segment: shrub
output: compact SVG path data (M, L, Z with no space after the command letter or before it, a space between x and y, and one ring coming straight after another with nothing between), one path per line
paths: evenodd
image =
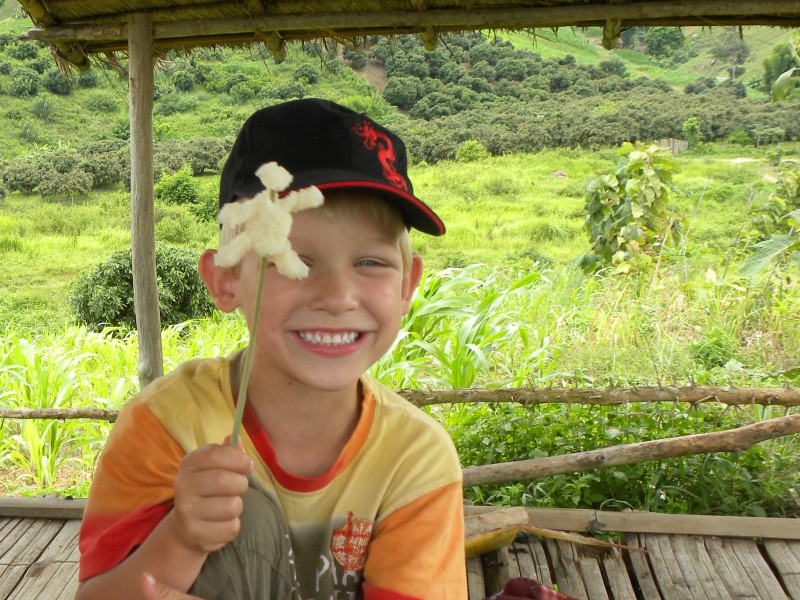
M43 79L43 86L49 91L54 94L61 95L69 95L72 88L72 82L59 68L52 68L45 73Z
M38 92L41 80L39 74L31 68L23 67L14 70L11 75L11 81L9 87L9 92L12 96L21 97L35 96Z
M617 166L614 171L590 180L586 187L586 218L584 227L592 243L592 253L577 258L574 264L588 271L596 269L599 264L616 265L618 272L627 272L632 268L640 270L646 267L663 246L678 242L681 224L669 208L669 191L673 186L671 177L678 166L669 150L662 147L625 144L619 149Z
M194 88L195 80L191 73L185 70L179 70L172 74L172 82L176 90L185 92Z
M103 262L89 269L74 282L69 295L69 304L76 321L98 332L108 325L131 329L136 327L133 294L132 258L130 250L123 250L113 254ZM160 244L156 244L156 265L161 321L165 327L193 319L204 318L213 313L214 307L198 275L196 254L186 249Z
M1 62L0 63L0 74L3 75L10 75L13 69L13 66L11 62L7 61L3 61Z
M116 113L119 107L119 102L117 96L111 92L102 90L98 90L93 92L86 98L85 103L86 107L91 111L95 113Z
M255 93L250 83L248 82L240 82L230 88L229 92L231 97L237 104L243 104L251 100L255 97Z
M35 124L31 121L26 119L22 124L20 131L20 137L24 140L31 143L35 143L39 141L39 132Z
M318 82L321 76L319 70L308 64L304 64L294 70L293 77L295 80L305 84L314 84Z
M225 158L228 151L228 147L222 140L215 138L202 138L188 141L186 147L186 156L187 160L191 165L192 175L200 175L207 170L214 171L218 170L221 160Z
M41 195L45 197L67 197L71 200L75 196L86 196L92 188L93 181L91 175L80 168L77 167L65 172L59 172L55 170L46 170L43 174L38 186L38 190Z
M38 48L33 42L19 42L7 49L6 54L12 58L22 61L23 60L35 59L38 55Z
M468 140L461 144L456 151L456 160L459 162L473 162L485 159L489 157L489 153L485 146L476 140Z
M386 86L383 91L383 96L386 101L402 109L409 110L413 107L423 92L422 83L418 78L409 76L403 76L399 77L393 77L389 79Z
M200 196L200 187L198 183L192 176L190 165L186 164L175 173L162 176L155 188L155 199L172 204L193 204L197 203Z
M52 66L52 59L46 56L42 56L29 61L25 61L25 65L31 68L41 75L48 71Z
M89 69L88 70L79 72L79 73L76 79L76 82L79 87L86 88L94 88L97 86L98 82L97 76L95 70Z
M356 51L352 50L349 48L343 48L343 57L350 67L354 69L359 69L365 67L367 63L367 57L363 53Z
M753 144L753 140L748 132L742 129L737 129L730 132L727 138L727 142L745 146Z
M44 96L36 99L31 105L31 113L40 120L48 122L51 121L56 111L56 103L50 96Z

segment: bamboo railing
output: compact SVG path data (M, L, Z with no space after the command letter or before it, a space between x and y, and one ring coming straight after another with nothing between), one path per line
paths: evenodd
M800 413L788 414L791 408L800 406L800 388L728 388L705 386L670 387L660 386L647 387L591 389L577 388L484 388L426 391L419 390L399 391L400 395L417 406L449 404L512 402L527 406L556 403L600 405L606 406L646 402L667 402L696 404L714 402L732 406L777 406L786 408L786 415L723 431L640 442L563 455L464 468L464 487L517 481L600 468L716 452L738 452L764 441L793 434L800 433ZM52 419L61 420L82 419L115 421L119 411L98 408L12 409L0 409L0 419Z

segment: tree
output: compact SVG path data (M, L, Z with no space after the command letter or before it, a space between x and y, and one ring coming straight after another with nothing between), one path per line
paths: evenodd
M738 67L747 59L750 53L750 49L742 37L735 30L726 30L723 34L716 38L710 49L711 56L729 66L729 74L732 79L744 72L738 71Z
M70 292L69 303L76 321L98 331L107 326L117 326L132 330L136 329L133 295L133 284L131 250L124 250L111 255L103 262L88 270L75 281ZM186 249L157 244L155 253L161 321L164 326L174 325L188 320L207 317L214 312L214 306L198 275L196 254Z
M691 117L683 123L681 128L685 138L689 144L689 147L696 147L703 139L703 135L697 117Z
M652 262L652 256L660 252L662 247L679 241L680 221L669 208L669 193L673 186L672 177L677 165L669 150L655 145L648 147L624 143L618 152L619 159L615 171L595 178L587 184L585 209L587 213L584 227L592 241L592 252L576 259L575 264L590 272L602 264L617 266L617 272L627 272L633 269L643 269Z
M682 30L678 27L648 27L644 33L643 40L647 47L647 53L658 58L665 58L671 55L673 51L683 46L684 42L684 36Z

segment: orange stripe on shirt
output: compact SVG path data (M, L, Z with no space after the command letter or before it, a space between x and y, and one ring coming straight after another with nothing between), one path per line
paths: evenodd
M465 567L462 485L460 481L445 486L419 498L389 515L378 524L371 542L364 572L365 590L367 585L383 594L393 593L397 596L379 594L374 598L416 598L428 600L462 600L467 597Z
M99 459L94 477L93 492L89 497L80 532L81 561L79 578L83 580L112 568L124 560L136 547L142 543L171 508L174 494L174 483L180 461L185 453L165 429L146 404L132 400L121 414ZM118 439L124 439L125 448L120 447Z

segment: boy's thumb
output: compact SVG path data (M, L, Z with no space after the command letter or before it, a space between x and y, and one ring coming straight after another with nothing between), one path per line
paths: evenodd
M197 597L185 594L155 580L153 576L148 573L144 573L141 579L141 587L146 600L202 600Z

